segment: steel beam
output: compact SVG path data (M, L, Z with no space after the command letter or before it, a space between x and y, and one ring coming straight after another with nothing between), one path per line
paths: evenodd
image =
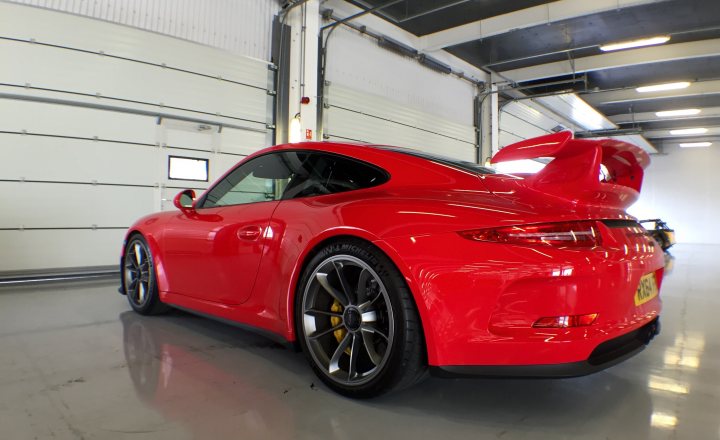
M664 0L561 0L550 3L520 10L505 14L476 21L421 37L418 49L425 52L440 50L444 48L501 34L516 30L560 21L587 15L611 11L623 8L660 2Z
M699 134L694 135L690 135L674 136L670 134L670 130L668 129L648 130L643 132L644 136L649 139L666 139L670 141L681 138L690 140L691 142L695 142L700 138L713 137L720 136L720 126L704 126L707 128L707 132Z
M635 87L609 91L582 94L583 99L593 106L620 103L625 103L654 100L666 98L678 98L698 96L714 94L720 94L720 80L693 82L690 86L684 89L674 90L660 92L642 93L636 91Z
M611 116L608 118L613 122L617 124L638 123L658 121L671 121L680 120L687 121L690 125L694 119L717 117L720 118L720 107L707 107L698 109L702 111L696 115L665 117L658 117L655 112L629 113Z
M607 53L575 59L571 61L560 61L504 71L500 72L503 77L514 82L522 82L541 79L623 67L669 61L680 60L720 55L720 38L682 43L654 46Z

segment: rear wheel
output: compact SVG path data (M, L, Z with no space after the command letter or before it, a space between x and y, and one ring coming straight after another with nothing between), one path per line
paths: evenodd
M144 315L152 315L166 312L169 308L160 301L156 281L155 267L152 254L144 238L140 235L134 235L129 240L124 252L123 265L123 283L124 291L133 310Z
M424 375L425 357L420 322L412 297L400 273L383 253L369 244L359 241L349 240L327 246L311 259L299 285L296 308L299 340L311 365L321 380L336 392L352 397L371 397L411 385Z

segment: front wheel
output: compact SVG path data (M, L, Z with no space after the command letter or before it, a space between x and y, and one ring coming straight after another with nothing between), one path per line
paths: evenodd
M147 243L141 235L134 235L129 240L124 252L123 263L123 283L124 291L133 310L143 315L152 315L166 312L169 308L160 301L156 281L155 267L152 254Z
M323 382L338 393L348 396L361 398L377 396L391 390L404 388L417 382L426 370L425 352L420 322L413 299L400 273L386 256L376 248L364 242L349 240L326 246L311 259L299 285L296 307L296 318L300 343L313 369Z

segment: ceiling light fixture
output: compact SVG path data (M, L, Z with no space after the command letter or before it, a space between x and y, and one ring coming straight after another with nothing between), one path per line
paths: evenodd
M680 143L679 146L683 148L693 148L704 147L708 147L712 145L712 142L696 142L694 143Z
M600 46L600 49L605 52L612 51L621 50L631 48L641 47L655 45L664 44L670 40L670 36L657 36L655 37L647 38L629 41L614 43Z
M708 129L706 128L687 128L689 129L684 129L670 130L670 134L675 136L682 135L686 135L703 134L707 133Z
M698 115L702 111L699 109L683 109L679 110L662 111L656 112L656 117L665 117L686 116Z
M646 86L636 88L636 91L640 93L644 93L662 91L674 90L686 88L690 86L690 82L676 82L672 83L668 83Z

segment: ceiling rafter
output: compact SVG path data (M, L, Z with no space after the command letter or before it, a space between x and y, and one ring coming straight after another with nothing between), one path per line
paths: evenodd
M706 126L707 130L705 133L691 134L679 136L673 136L668 129L643 130L643 135L649 139L665 139L671 141L686 139L689 141L694 142L700 139L704 139L710 137L716 137L720 136L720 126Z
M699 107L700 113L693 115L683 116L661 117L657 116L656 112L625 113L608 117L611 121L617 124L640 123L660 121L686 121L690 123L694 120L709 118L720 118L720 107Z
M715 94L720 94L720 80L711 80L707 81L692 82L689 87L683 89L649 93L641 93L636 91L635 87L616 90L598 92L583 94L583 99L590 104L595 106L620 103L629 103L641 101L648 101L672 98L692 97Z
M515 30L527 28L582 16L610 11L628 7L660 2L665 0L561 0L546 4L532 7L476 21L421 37L419 50L428 51L436 51L448 47L498 35Z
M640 48L607 53L575 59L573 63L562 61L536 65L512 70L501 71L502 76L516 82L522 82L595 71L645 64L704 57L716 56L720 55L720 39L710 39L690 42Z
M664 143L677 141L668 131L681 128L707 127L714 136L720 122L720 35L720 4L715 0L525 0L514 2L503 0L466 1L462 0L413 0L413 7L385 19L416 36L415 47L419 52L451 53L472 64L493 71L493 82L507 95L522 91L528 96L513 99L530 100L572 91L616 125L612 136L649 134L653 139ZM622 41L632 41L655 36L669 36L668 44L639 47L615 51L601 51L601 45ZM690 83L688 88L660 92L638 93L636 87L682 81ZM677 117L656 116L656 111L680 110L700 107L700 114ZM387 0L347 0L353 3L380 4Z

